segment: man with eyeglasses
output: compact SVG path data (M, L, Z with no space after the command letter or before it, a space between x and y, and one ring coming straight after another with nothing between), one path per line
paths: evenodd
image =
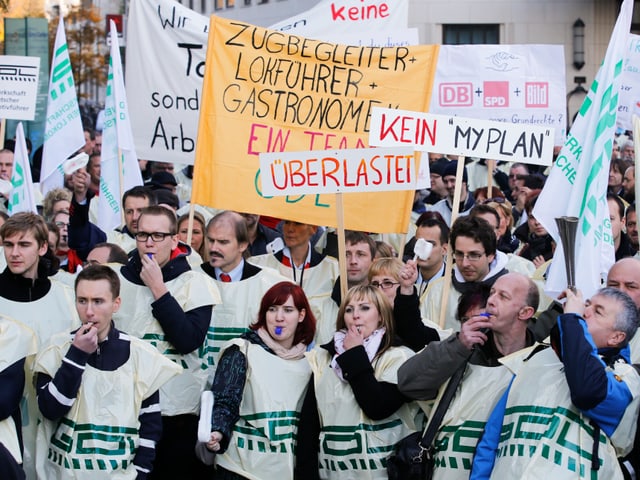
M506 268L508 257L502 252L496 250L497 243L495 231L486 220L478 217L463 216L458 218L451 229L450 244L453 251L454 264L448 297L444 299L444 277L434 280L429 286L421 299L421 311L422 317L437 323L440 317L440 309L443 301L447 302L444 328L451 328L455 331L459 328L455 316L455 311L460 294L472 287L478 282L490 286L501 276L508 272Z
M469 213L469 217L476 217L484 219L489 223L496 233L496 236L499 237L500 223L500 217L496 209L486 204L476 204ZM517 272L522 273L530 277L533 276L536 270L536 265L531 261L518 255L504 252L507 256L507 261L505 268L510 272ZM499 249L498 244L496 248L498 250Z
M68 240L69 214L64 211L59 211L53 217L53 221L58 228L60 232L58 247L56 252L54 252L60 261L60 268L65 271L71 273L76 273L77 268L82 265L82 261L75 250L69 247Z
M142 209L152 205L156 205L157 201L155 193L147 187L139 186L131 188L124 193L122 200L125 224L122 228L107 232L102 231L99 227L90 221L90 207L93 194L88 189L90 176L85 169L80 169L73 174L73 187L74 193L71 204L68 230L69 236L69 246L75 250L82 261L86 260L88 254L96 244L105 242L114 243L129 252L137 247L134 236L138 229L138 222Z
M205 478L207 472L195 456L200 394L204 389L208 374L207 367L211 364L208 337L213 306L220 303L220 296L214 283L205 273L192 271L187 260L191 247L178 242L176 218L172 212L162 206L151 206L141 210L135 233L137 248L130 256L129 262L120 269L122 307L113 317L117 327L150 343L164 355L184 368L183 373L165 384L161 390L161 405L163 424L162 438L156 447L157 452L152 479Z
M498 360L535 343L534 337L527 329L527 323L537 309L539 300L538 289L531 279L519 273L508 273L498 278L491 288L484 312L472 316L464 321L455 334L442 341L432 341L419 353L405 362L398 371L398 388L405 396L417 400L431 400L436 399L451 377L461 368L466 368L455 395L446 412L435 439L437 445L434 480L457 480L468 479L477 440L494 406L507 387L512 375ZM476 257L479 252L465 250L464 255Z

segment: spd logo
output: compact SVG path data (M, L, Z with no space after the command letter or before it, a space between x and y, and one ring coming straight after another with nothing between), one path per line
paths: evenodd
M488 81L483 83L484 97L483 105L492 108L498 107L502 108L509 107L509 82L505 81Z

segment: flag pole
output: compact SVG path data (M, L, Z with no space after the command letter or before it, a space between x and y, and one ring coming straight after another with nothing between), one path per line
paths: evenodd
M443 293L438 324L442 330L445 324L445 319L451 285L451 281L453 265L453 250L456 245L451 245L451 248L447 249L444 277ZM459 156L457 161L456 180L454 191L454 196L452 210L451 221L450 225L452 226L456 219L459 213L459 208L461 193L461 189L464 166L464 156Z
M0 122L0 149L4 149L4 143L6 128L6 120L4 117Z
M346 264L346 246L345 237L344 218L343 195L342 193L336 193L337 227L338 250L340 277L340 284L341 298L343 301L346 297L348 289L348 282Z
M124 160L122 151L119 145L118 147L118 161L119 183L119 194L120 194L119 198L121 202L124 194L124 175L123 171L124 167ZM124 210L124 205L121 203L120 214L121 225L125 225Z

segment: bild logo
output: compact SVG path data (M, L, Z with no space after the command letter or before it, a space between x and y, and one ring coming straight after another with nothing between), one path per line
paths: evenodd
M492 108L498 107L502 108L505 107L509 107L509 82L505 81L486 81L483 86L484 90L484 106Z
M549 87L548 82L525 82L525 91L526 93L525 106L529 108L547 108L549 104Z

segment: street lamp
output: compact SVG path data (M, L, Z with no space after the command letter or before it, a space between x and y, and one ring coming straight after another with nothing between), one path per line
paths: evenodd
M576 70L580 70L584 66L585 62L585 48L584 44L585 32L585 23L581 19L577 19L574 23L572 28L573 34L573 64Z

